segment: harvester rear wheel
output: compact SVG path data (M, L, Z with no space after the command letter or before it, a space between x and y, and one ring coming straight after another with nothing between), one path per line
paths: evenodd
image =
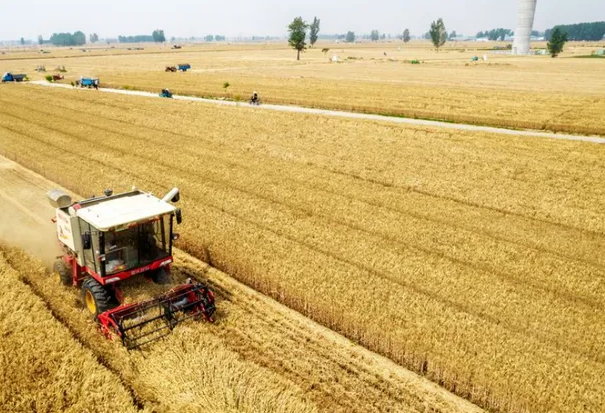
M53 265L53 273L59 280L62 285L68 286L72 285L72 269L62 260L58 260Z
M85 306L95 317L104 312L114 307L114 301L112 294L96 280L92 278L87 278L82 285L82 301Z

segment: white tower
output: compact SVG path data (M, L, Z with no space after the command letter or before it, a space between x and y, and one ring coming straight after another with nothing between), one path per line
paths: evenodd
M537 0L519 0L518 18L518 22L514 37L513 50L513 54L517 54L522 55L529 54L531 33L533 29L533 26Z

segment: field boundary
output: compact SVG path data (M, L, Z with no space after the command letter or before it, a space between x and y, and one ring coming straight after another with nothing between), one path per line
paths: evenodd
M246 108L253 110L264 110L327 116L351 119L369 120L420 126L492 133L526 137L554 139L585 142L599 144L605 144L605 137L566 134L534 130L520 130L460 123L454 123L446 121L417 119L404 117L362 113L312 108L290 105L263 104L259 106L252 106L247 103L190 96L173 95L173 99L177 100L192 101L210 104ZM150 92L109 88L98 88L99 92L114 93L134 96L159 98L158 94ZM70 84L50 83L46 81L33 81L29 84L50 87L55 87L69 89L74 89ZM75 89L76 90L89 90L85 89Z

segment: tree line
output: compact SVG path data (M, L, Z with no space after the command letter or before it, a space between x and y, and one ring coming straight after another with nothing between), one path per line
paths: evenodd
M77 31L72 34L70 33L53 33L49 40L51 44L59 46L80 46L86 44L86 36L82 31ZM40 44L41 37L39 37L38 40Z
M600 22L584 23L565 25L558 25L545 31L545 37L547 40L551 40L553 32L557 28L568 35L568 40L579 41L598 41L603 39L605 35L605 21Z

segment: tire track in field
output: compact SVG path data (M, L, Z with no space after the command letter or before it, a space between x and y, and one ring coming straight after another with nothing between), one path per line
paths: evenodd
M88 349L95 358L97 362L113 374L119 381L131 397L133 405L140 411L145 410L146 404L129 382L118 369L113 367L106 357L102 354L83 337L78 330L72 327L68 320L55 310L52 304L36 285L26 278L20 275L20 281L29 287L33 294L39 298L44 304L45 308L49 311L53 318L66 328L72 338L84 348ZM19 273L18 270L11 266L12 269Z

